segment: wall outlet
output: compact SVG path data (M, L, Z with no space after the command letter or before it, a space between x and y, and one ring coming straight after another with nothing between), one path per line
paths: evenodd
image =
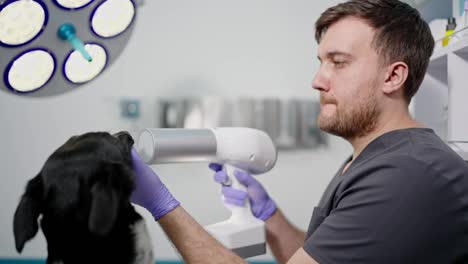
M120 101L121 115L122 117L130 119L137 119L139 118L141 114L140 105L140 100L136 99L123 99Z

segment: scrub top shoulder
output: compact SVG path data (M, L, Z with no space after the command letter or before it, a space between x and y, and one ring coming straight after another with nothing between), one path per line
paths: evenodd
M468 263L468 165L430 129L420 128L412 128L389 132L372 141L351 164L344 173L343 169L350 159L345 162L331 181L318 205L314 208L303 249L319 263Z

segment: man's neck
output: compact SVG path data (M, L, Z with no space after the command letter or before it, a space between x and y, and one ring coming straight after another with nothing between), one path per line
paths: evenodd
M396 115L394 112L386 115L382 114L378 121L375 129L371 132L364 136L350 139L346 139L352 146L354 150L353 157L351 162L360 154L367 145L375 139L386 133L391 131L409 128L425 127L412 118L408 111L404 111Z

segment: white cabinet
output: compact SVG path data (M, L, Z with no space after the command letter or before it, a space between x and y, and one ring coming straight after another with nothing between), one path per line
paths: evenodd
M443 48L436 50L431 58L427 73L418 93L414 99L414 115L416 119L430 127L458 153L466 160L468 160L468 36Z

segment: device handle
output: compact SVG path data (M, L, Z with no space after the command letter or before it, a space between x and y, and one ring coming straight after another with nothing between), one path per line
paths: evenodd
M237 220L241 222L245 221L251 218L255 218L251 211L250 203L248 197L244 200L244 204L242 206L229 204L224 202L225 207L230 210L232 214L231 217L232 220ZM244 171L236 167L228 164L224 164L223 168L228 176L228 182L222 184L226 185L230 185L234 189L242 191L247 192L247 187L240 183L234 175L234 170L240 171ZM223 199L224 201L224 196Z
M225 246L240 256L246 258L266 253L266 238L265 225L264 221L258 219L252 214L250 204L247 197L246 198L243 205L232 205L224 202L225 207L231 211L231 215L227 220L206 226L204 227L211 235ZM240 169L232 165L224 164L223 169L227 174L230 183L225 182L224 185L229 185L238 190L246 191L247 188L240 183L234 175L234 171Z

